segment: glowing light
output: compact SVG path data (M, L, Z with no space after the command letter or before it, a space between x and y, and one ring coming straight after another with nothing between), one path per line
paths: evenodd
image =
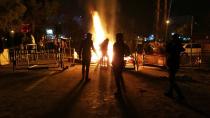
M49 35L53 35L53 30L51 29L46 29L46 33Z
M98 12L94 12L93 15L93 20L95 35L95 39L96 39L94 43L96 43L98 45L106 38L105 35L105 31L103 29L102 25Z
M172 32L171 35L174 35L175 33L176 32Z
M13 34L16 32L13 30L10 31L12 35Z
M166 24L169 24L170 22L170 20L166 20Z
M94 46L96 50L97 55L94 53L93 52L92 59L91 58L92 62L96 62L99 61L100 57L101 59L102 53L101 55L100 45L105 39L106 38L111 38L108 35L107 31L103 28L103 25L99 15L98 12L94 11L92 15L93 21L93 40ZM108 53L107 51L109 58L110 62L112 61L112 57L113 53L112 48L113 43L110 39L109 41L108 48Z

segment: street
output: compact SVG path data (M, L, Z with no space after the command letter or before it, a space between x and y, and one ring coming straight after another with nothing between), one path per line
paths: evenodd
M35 70L18 70L14 72L4 69L0 69L0 118L136 118L134 117L149 118L156 117L160 118L197 117L201 118L210 116L210 82L208 72L203 74L197 70L195 71L197 76L192 76L192 79L188 78L184 79L180 77L177 81L186 98L185 103L179 103L174 99L168 98L163 94L167 87L168 83L167 75L166 71L156 67L142 67L138 72L134 71L124 71L123 76L125 81L126 93L124 93L122 97L116 97L114 94L116 88L114 78L110 68L103 68L94 64L90 67L90 75L91 81L87 82L81 80L81 65L76 65L62 71L49 70L45 69ZM181 75L188 73L189 75L189 71L182 70L178 73Z

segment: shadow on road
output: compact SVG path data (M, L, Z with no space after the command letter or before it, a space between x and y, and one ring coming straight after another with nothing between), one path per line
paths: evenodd
M135 71L125 71L125 73L130 74L138 78L139 78L153 82L151 81L168 81L168 78L167 77L163 77L156 75L158 76L155 76L148 74L138 71L139 72Z
M149 83L153 83L154 85L152 86L157 86L157 85L161 86L169 83L167 82L169 81L167 77L162 77L154 76L140 72L128 71L127 71L124 73L130 74L138 78L140 78ZM194 101L190 99L188 100L190 101L186 100L182 102L179 102L175 100L177 102L174 102L184 108L186 108L204 117L210 117L210 114L206 111L201 108L202 107L198 107L192 102ZM186 77L187 78L176 76L177 81L179 81L183 83L186 82L195 83L199 83L195 80L189 79ZM195 91L190 91L190 93L195 94ZM190 97L189 93L188 94Z
M87 83L86 81L82 80L80 80L75 86L64 98L59 101L61 102L56 103L58 104L54 106L51 111L50 111L43 117L46 118L64 118L69 117L69 115L71 112L76 102L77 104L78 98L79 98L81 94L83 89Z
M177 103L182 107L184 107L196 113L197 113L203 117L209 118L210 116L209 112L207 110L206 112L202 110L197 107L192 105L193 104L190 104L186 101L182 101L184 102L175 102ZM208 113L207 114L207 112L208 112Z
M37 81L46 76L47 76L46 73L39 74L35 73L21 72L16 72L12 73L8 73L0 75L0 89L3 89L14 88L14 90L17 90L17 86L22 87L20 88L24 88L27 85L34 82L35 81Z
M122 94L120 95L115 96L116 100L117 100L117 104L120 109L122 113L123 118L139 118L140 117L137 110L136 110L126 97L126 96Z

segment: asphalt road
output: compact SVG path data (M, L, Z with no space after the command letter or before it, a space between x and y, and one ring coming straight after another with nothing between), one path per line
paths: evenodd
M209 81L200 81L196 78L192 80L177 80L186 97L186 101L179 103L174 99L167 98L163 94L168 84L168 80L165 72L159 69L145 68L141 69L139 72L131 71L127 71L123 73L125 82L126 92L120 97L116 97L114 94L116 88L114 79L110 68L102 68L99 66L91 65L90 74L91 81L87 82L81 80L81 65L77 65L62 71L44 70L32 70L28 71L24 70L19 70L15 72L1 71L0 76L0 118L136 118L151 118L155 117L164 118L193 117L210 117L210 102Z

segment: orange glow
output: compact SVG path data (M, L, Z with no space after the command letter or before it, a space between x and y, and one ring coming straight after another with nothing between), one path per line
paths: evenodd
M100 57L101 59L102 53L101 55L100 44L106 39L104 38L109 38L108 50L108 54L110 62L112 61L112 57L113 53L112 48L113 43L109 36L108 35L107 31L103 28L102 22L98 13L99 12L94 11L92 15L93 21L93 30L92 28L93 32L92 30L93 34L93 40L94 46L96 50L97 55L94 53L93 52L92 58L92 62L96 62L99 61Z

